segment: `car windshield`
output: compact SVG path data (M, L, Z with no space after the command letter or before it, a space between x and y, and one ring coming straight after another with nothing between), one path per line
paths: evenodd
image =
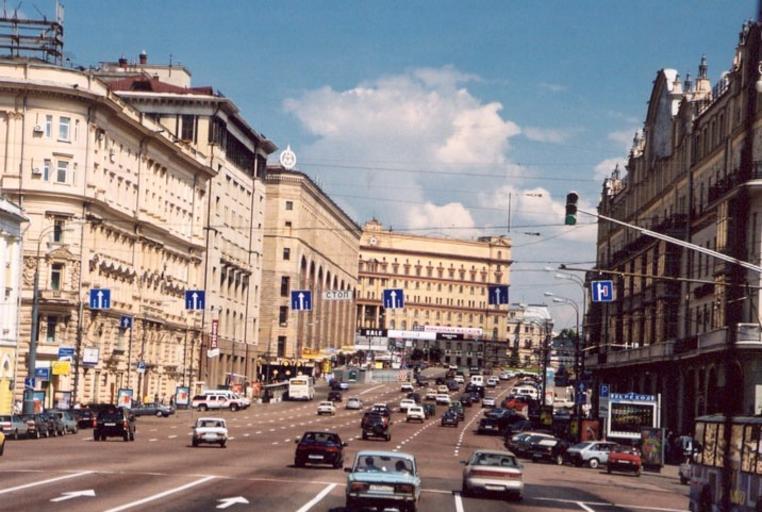
M330 433L316 432L309 432L304 435L302 441L325 443L340 444L341 442L339 436L335 434Z
M225 426L224 421L218 420L199 420L197 427L201 428L224 428Z
M517 468L517 463L515 457L506 454L492 453L476 452L472 457L469 463L470 465L483 466L491 466Z
M355 472L378 472L401 473L413 474L413 463L408 459L399 457L383 455L361 455L357 460L355 468Z

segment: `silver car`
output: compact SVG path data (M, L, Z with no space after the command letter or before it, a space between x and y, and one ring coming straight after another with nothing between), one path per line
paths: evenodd
M588 465L590 468L595 469L602 465L608 464L608 456L613 447L617 446L617 443L605 441L591 441L576 444L567 450L565 457L573 464L577 466Z
M0 417L0 430L4 433L7 438L18 440L20 436L27 437L29 433L28 425L19 415L5 415Z
M348 399L345 407L349 410L357 410L361 409L363 404L362 403L361 399L357 397L352 397Z
M523 467L517 460L513 453L505 451L489 450L476 450L468 460L461 462L466 465L463 471L462 490L462 495L467 496L475 492L495 492L505 494L519 501L523 496L524 485L523 480Z

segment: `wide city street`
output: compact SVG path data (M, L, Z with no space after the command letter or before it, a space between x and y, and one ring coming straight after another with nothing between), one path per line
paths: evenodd
M225 449L215 446L190 447L190 426L201 413L184 410L169 418L139 417L135 443L115 439L93 443L91 430L80 430L79 434L47 439L9 441L0 464L0 511L57 511L64 510L117 512L126 510L165 511L257 510L301 512L343 510L346 475L341 469L316 467L294 468L294 439L307 430L336 431L349 445L345 454L345 467L359 449L379 449L413 453L417 458L423 482L420 511L459 512L582 510L586 512L623 510L668 512L687 509L687 486L680 486L674 467L667 467L661 474L645 473L640 478L623 474L608 475L605 471L524 461L525 495L521 503L486 497L466 498L460 495L462 466L458 463L478 448L502 448L501 437L476 435L475 427L484 410L477 406L466 408L466 420L456 429L440 426L439 415L421 423L406 423L402 414L394 412L391 441L360 439L360 411L347 411L340 402L336 416L316 416L317 401L254 405L245 411L221 413L229 421L230 441ZM344 396L360 396L366 406L379 401L396 405L403 396L397 384L354 385ZM501 398L509 391L510 383L504 383L493 392ZM326 390L321 389L317 399L325 397Z

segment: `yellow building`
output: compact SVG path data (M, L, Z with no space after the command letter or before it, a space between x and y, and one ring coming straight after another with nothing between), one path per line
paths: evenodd
M381 329L397 331L426 331L504 343L507 350L507 324L506 305L499 308L488 304L488 285L509 285L511 243L506 237L484 237L474 240L466 240L416 235L385 230L377 220L371 220L363 228L359 267L359 292L357 300L357 329ZM444 361L464 365L469 357L475 362L486 357L478 356L479 350L447 348L447 342L439 335L441 343L430 343L441 348ZM406 305L401 309L385 309L382 304L383 289L403 289ZM496 357L502 361L506 356L506 350L500 349Z
M268 167L266 185L265 246L262 303L268 306L262 309L260 328L260 352L263 356L263 375L267 377L267 367L270 362L273 371L292 372L296 364L309 369L318 361L329 359L344 346L353 344L355 320L354 296L357 285L357 266L361 233L361 228L304 173L279 167ZM309 290L312 294L312 307L310 311L299 312L291 309L289 301L291 292L297 290Z

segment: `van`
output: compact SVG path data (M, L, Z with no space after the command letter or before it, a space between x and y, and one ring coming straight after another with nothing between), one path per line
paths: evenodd
M473 375L473 373L470 377L470 382L475 386L483 387L484 385L484 379L483 375Z

